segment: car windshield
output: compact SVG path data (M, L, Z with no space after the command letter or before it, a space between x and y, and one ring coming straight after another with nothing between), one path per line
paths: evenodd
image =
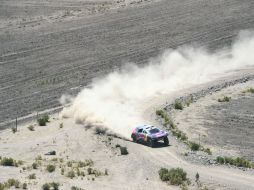
M160 130L158 128L154 128L149 131L151 134L158 133Z

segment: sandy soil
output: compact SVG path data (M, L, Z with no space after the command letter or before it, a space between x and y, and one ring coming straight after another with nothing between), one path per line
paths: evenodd
M88 189L178 189L177 187L169 186L165 183L161 182L158 176L158 170L162 167L182 167L188 174L188 176L193 183L187 189L199 189L195 183L195 174L199 172L201 183L209 189L237 189L250 190L254 188L253 178L254 174L253 170L249 170L243 171L239 169L226 166L213 165L206 165L188 160L182 155L187 149L178 140L170 136L170 146L153 148L123 140L116 138L109 138L108 136L95 134L94 129L87 129L83 126L74 123L72 119L62 119L56 114L51 117L50 123L46 126L42 127L35 125L35 131L31 131L27 128L30 124L18 128L18 132L14 133L9 129L0 132L0 152L2 157L12 157L19 160L23 160L24 164L19 167L8 167L0 166L1 172L0 181L4 181L10 178L14 178L18 179L22 182L28 182L28 189L39 189L43 183L55 181L61 184L60 189L70 189L72 185ZM66 171L72 169L67 166L67 162L73 160L83 160L91 158L94 162L93 168L103 172L107 169L109 174L95 177L86 173L86 177L75 177L71 179L61 174L60 164ZM176 113L176 119L182 119L188 111L188 109L194 109L194 116L198 106L205 101L207 105L226 93L231 94L233 99L238 96L240 91L253 84L253 80L248 83L238 84L214 94L205 97L199 100L188 108L180 113ZM37 169L31 169L31 165L39 154L43 158L41 166ZM120 155L119 148L115 148L117 144L128 147L129 155ZM52 173L46 172L46 165L50 163L56 165L56 171ZM152 102L148 106L151 113L159 104ZM47 156L43 154L53 150L57 152L56 156ZM180 121L179 126L187 131L192 129L187 124L183 126ZM33 180L27 178L30 173L35 173L37 178ZM52 158L62 158L63 162L57 161L52 161ZM210 126L210 131L217 131L216 127ZM156 123L151 116L149 120ZM220 147L221 150L228 150L224 147ZM191 88L196 90L202 87ZM63 127L59 128L61 123L63 123ZM24 171L22 167L28 168ZM86 172L86 169L80 169Z

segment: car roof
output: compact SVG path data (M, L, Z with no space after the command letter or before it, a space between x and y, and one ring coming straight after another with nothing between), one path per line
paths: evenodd
M140 125L135 128L140 129L148 130L153 128L157 128L152 125L142 124L144 125Z

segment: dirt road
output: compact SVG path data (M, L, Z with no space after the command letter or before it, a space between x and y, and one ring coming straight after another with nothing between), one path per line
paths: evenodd
M220 47L231 44L232 40L241 30L254 28L254 2L250 0L239 1L235 0L217 0L211 1L189 0L165 0L163 1L156 1L146 4L133 4L120 9L114 9L96 14L77 13L80 5L72 1L61 5L51 4L44 4L40 6L33 6L39 2L24 4L13 1L4 1L0 8L0 16L1 22L7 19L8 23L2 22L0 32L0 123L18 117L26 115L34 111L39 111L58 106L58 100L63 93L76 94L80 91L80 86L88 85L91 80L118 68L128 61L143 65L150 58L156 56L166 48L174 48L186 44L193 44L197 43L203 46L207 46L213 50ZM14 19L8 20L11 14ZM42 18L36 18L42 13Z
M198 171L201 183L209 189L228 190L236 189L239 190L250 190L254 188L253 179L253 172L230 168L222 166L206 166L199 164L195 164L185 161L178 148L179 144L173 137L170 137L170 147L151 148L146 146L116 139L109 141L107 136L100 136L94 135L92 130L85 130L83 126L74 124L72 119L67 119L61 120L55 119L50 122L47 127L41 127L35 126L35 131L29 131L26 127L20 128L16 134L12 134L11 130L3 131L0 134L1 141L0 148L2 157L10 157L24 161L23 165L17 168L0 166L1 172L0 182L3 182L10 178L18 179L19 181L28 183L28 189L40 189L43 183L55 181L61 184L60 189L70 189L71 186L76 186L87 189L124 189L122 190L136 189L140 190L145 189L178 189L177 187L169 186L165 183L161 182L158 175L158 170L162 167L170 168L175 167L182 167L187 173L192 183L187 189L197 189L195 182L195 176ZM77 176L71 179L61 174L61 169L59 163L66 173L71 169L66 166L67 162L73 160L82 160L91 159L96 163L94 167L100 171L108 170L109 175L105 176L95 177L94 181L91 180L93 176L86 175L85 177ZM42 163L37 170L29 168L38 155L42 155L43 159ZM118 148L114 148L118 144L128 147L129 154L125 156L120 155ZM52 173L47 172L45 169L48 163L56 165L56 171ZM51 150L57 151L57 156L45 156L44 154ZM32 173L36 173L36 180L30 180L26 177ZM63 163L52 161L52 158L63 159ZM63 129L59 128L59 123L63 123ZM20 172L22 167L27 167L27 169Z

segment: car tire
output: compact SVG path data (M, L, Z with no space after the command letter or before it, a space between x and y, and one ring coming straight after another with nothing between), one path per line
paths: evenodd
M132 135L132 138L133 142L137 143L137 140L135 135Z
M167 146L169 145L169 142L168 137L164 137L164 145Z
M148 140L148 144L150 147L154 147L155 143L152 139L149 138Z

